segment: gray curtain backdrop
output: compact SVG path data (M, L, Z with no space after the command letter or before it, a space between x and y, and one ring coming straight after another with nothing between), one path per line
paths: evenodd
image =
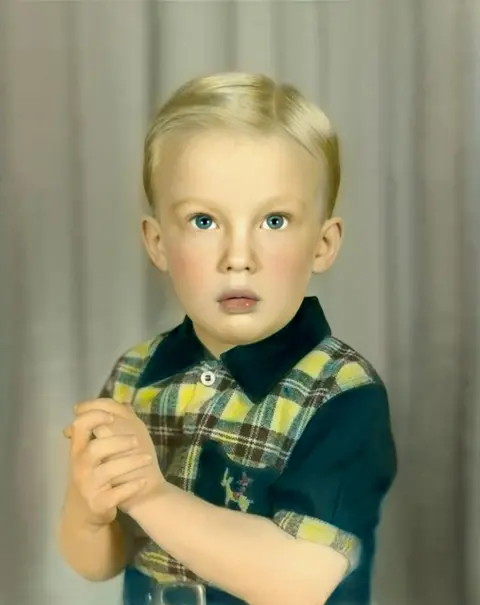
M480 386L476 370L480 328L477 304L480 280L478 244L480 181L480 2L476 0L185 1L0 0L0 350L1 421L0 426L0 605L101 605L118 603L119 581L93 586L77 578L60 560L52 537L64 489L67 450L60 431L70 418L72 403L95 395L118 353L182 317L167 285L148 268L139 237L141 153L145 128L155 106L187 78L219 70L261 71L294 84L319 103L337 124L343 143L345 177L339 211L346 220L346 241L339 262L331 272L311 287L320 296L336 333L371 358L389 384L401 472L384 510L376 575L376 600L379 605L480 605L478 566L480 550Z

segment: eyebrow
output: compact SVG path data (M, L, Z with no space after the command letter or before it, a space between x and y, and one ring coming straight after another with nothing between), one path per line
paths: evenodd
M192 205L194 204L206 206L216 206L219 204L213 200L199 198L189 197L187 198L183 198L173 201L172 208L176 209L182 206L187 205ZM258 203L261 207L270 205L276 203L280 204L283 203L290 203L294 201L298 202L302 205L306 205L305 200L292 196L273 196Z

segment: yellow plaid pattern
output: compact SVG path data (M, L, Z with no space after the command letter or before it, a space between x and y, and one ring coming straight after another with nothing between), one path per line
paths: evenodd
M296 538L330 547L342 554L347 558L349 566L348 569L353 570L357 565L359 561L361 549L361 544L357 537L323 521L304 515L300 515L287 511L281 511L274 516L274 521L280 528Z
M281 473L293 449L313 415L327 401L339 394L353 388L378 381L378 377L373 369L358 353L334 337L328 337L300 361L260 404L251 402L219 360L208 360L182 373L145 388L136 387L143 370L162 336L131 349L119 359L101 395L133 405L137 414L146 424L154 442L162 471L168 481L187 491L193 491L202 444L207 440L213 440L221 444L230 459L248 468L273 468ZM359 544L355 537L318 520L281 510L273 520L284 530L295 537L330 546L347 557L351 566L355 567L359 554ZM149 540L137 554L134 563L139 570L161 582L176 580L183 581L200 579ZM200 381L201 373L207 369L215 372L216 380L214 386L205 386Z

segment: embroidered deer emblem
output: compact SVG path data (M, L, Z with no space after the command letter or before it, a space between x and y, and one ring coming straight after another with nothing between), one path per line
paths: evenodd
M248 488L252 484L252 479L248 478L245 472L242 473L241 479L235 482L233 476L231 476L228 467L225 471L221 484L225 489L225 506L227 507L232 502L238 506L242 512L246 513L253 501L247 498L245 494Z

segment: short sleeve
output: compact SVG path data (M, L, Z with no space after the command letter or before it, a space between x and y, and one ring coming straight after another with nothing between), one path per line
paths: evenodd
M337 395L323 405L313 417L293 451L286 469L274 485L273 492L274 507L273 520L279 527L294 537L329 546L345 556L349 563L349 573L359 566L363 540L370 541L379 522L382 502L395 477L397 468L395 447L392 434L387 393L383 384L369 384Z

